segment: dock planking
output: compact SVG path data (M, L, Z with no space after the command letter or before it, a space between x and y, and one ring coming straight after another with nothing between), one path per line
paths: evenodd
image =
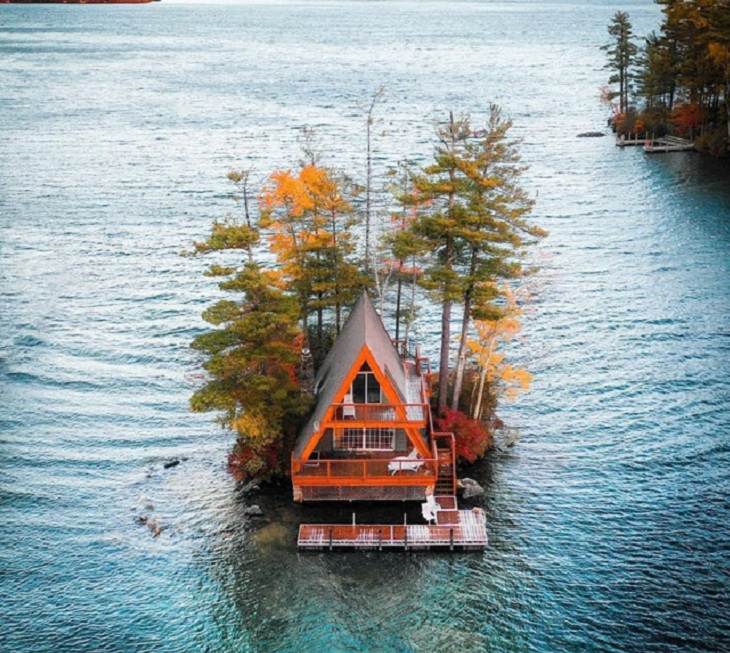
M298 548L304 550L364 549L373 550L395 549L404 550L483 550L488 544L485 513L479 507L469 510L448 510L438 512L437 524L300 524L298 539Z

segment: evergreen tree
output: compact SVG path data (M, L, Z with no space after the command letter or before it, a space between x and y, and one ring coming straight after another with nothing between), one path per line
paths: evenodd
M415 189L429 204L428 209L422 212L413 226L414 232L420 239L427 255L421 283L441 305L441 321L439 367L439 381L437 403L439 414L447 409L448 399L452 309L454 303L462 299L463 285L460 271L463 267L464 248L461 233L464 206L459 200L465 179L460 169L460 158L470 133L468 121L464 118L455 119L450 112L448 123L436 129L438 143L435 149L434 162L415 175L413 181Z
M640 121L653 131L673 130L683 135L694 137L697 145L721 154L730 143L730 0L658 0L664 15L659 35L650 34L637 61L637 82L638 96L642 101ZM626 43L625 21L614 19L609 30L617 39L610 47L610 67L615 70L622 62L620 42ZM614 75L612 81L621 83L620 75ZM619 22L624 26L619 30Z
M237 298L220 300L203 313L203 319L214 327L193 340L191 346L207 356L203 365L208 379L190 398L191 409L197 412L218 411L221 425L237 433L237 441L231 461L241 475L265 477L284 470L302 414L307 408L307 399L300 391L296 370L302 343L301 330L297 327L298 309L296 299L286 293L276 272L264 270L255 262L248 260L240 265L211 264L208 275L222 278L219 287ZM250 256L252 244L258 239L258 231L253 222L242 224L229 220L214 223L209 239L194 246L201 253L242 250Z
M519 278L523 273L522 259L525 246L545 235L544 231L525 220L533 203L518 183L520 175L524 172L515 142L508 140L508 133L513 123L503 118L500 108L492 104L486 128L476 131L467 143L460 162L460 168L466 180L461 191L465 206L462 221L461 235L468 259L462 278L462 320L454 384L451 405L452 410L459 410L468 351L467 340L473 319L497 319L501 313L500 296L497 281Z
M619 98L619 111L623 114L627 112L629 107L629 100L631 73L631 68L633 64L633 59L638 50L632 40L633 36L629 15L625 12L617 11L608 27L608 31L613 40L602 48L607 51L609 61L605 67L614 72L609 79L609 84L618 84L618 91L611 95Z

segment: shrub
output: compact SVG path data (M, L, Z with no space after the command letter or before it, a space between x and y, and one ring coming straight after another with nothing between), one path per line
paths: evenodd
M479 421L470 418L461 411L449 410L441 417L436 419L437 428L443 431L452 432L455 438L455 450L457 459L472 463L483 456L492 443L492 435L485 425Z

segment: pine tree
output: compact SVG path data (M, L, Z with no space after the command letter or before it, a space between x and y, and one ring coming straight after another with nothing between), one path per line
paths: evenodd
M464 118L455 119L450 112L447 124L436 129L438 143L435 149L434 162L415 175L413 181L415 189L429 204L428 210L421 213L413 226L414 233L420 238L427 256L421 280L423 287L429 290L441 307L441 322L437 408L440 414L446 410L448 401L452 306L462 298L463 286L460 270L463 266L464 247L461 237L461 221L465 207L458 201L465 181L460 169L460 158L470 133L468 121Z
M500 108L492 104L487 124L484 129L473 133L472 137L467 143L459 166L466 180L462 187L461 194L466 208L462 217L461 235L468 260L462 279L463 291L461 302L463 309L457 361L451 405L452 410L459 410L467 356L467 341L472 319L496 319L501 315L500 298L497 282L520 277L523 273L522 259L525 247L544 235L544 231L526 220L533 203L518 183L520 175L524 172L515 142L508 140L508 133L513 123L503 118Z
M246 253L246 262L232 265L210 264L207 275L221 278L219 288L235 297L218 301L203 313L204 320L214 327L195 338L191 346L205 355L204 367L208 379L190 398L191 409L197 412L218 411L221 425L237 433L237 443L230 460L240 475L265 477L283 470L303 412L308 406L307 398L301 393L296 371L302 345L302 334L297 322L299 312L296 299L283 290L279 273L262 268L251 259L253 246L259 239L258 227L248 212L244 224L230 219L215 222L207 241L195 243L196 252L202 254L242 251ZM236 185L242 180L233 174Z
M623 114L628 112L631 74L633 59L638 50L632 40L633 35L628 13L617 11L608 27L608 31L613 40L602 48L607 51L609 61L605 67L615 72L609 79L609 84L619 84L619 90L611 95L619 98L619 111Z

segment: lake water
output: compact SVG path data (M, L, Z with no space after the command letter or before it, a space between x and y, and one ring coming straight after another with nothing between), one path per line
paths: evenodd
M106 7L6 6L0 12L0 650L12 653L50 651L730 651L730 176L728 166L691 154L648 157L636 148L615 149L612 139L575 139L578 132L605 128L605 111L598 102L606 24L616 8L628 8L639 34L657 27L660 12L650 2L561 2L454 3L326 2L192 6L170 4ZM298 521L310 514L281 500L266 506L272 521L261 529L250 524L223 462L232 440L205 415L190 415L186 400L197 382L198 360L187 344L203 325L198 315L216 296L212 281L201 276L204 263L178 254L231 207L224 175L231 165L251 164L261 173L296 162L302 126L314 126L327 162L363 175L364 104L381 83L386 90L376 129L377 171L405 156L418 161L430 153L433 123L451 109L479 114L493 100L513 117L530 170L525 181L537 198L535 219L551 232L538 251L540 295L511 354L536 374L533 390L502 413L521 433L519 444L480 466L491 545L483 554L445 555L364 554L298 555L293 544ZM134 517L150 511L165 529L156 539ZM435 324L427 313L418 327L426 341ZM174 469L161 468L171 457L185 459Z

